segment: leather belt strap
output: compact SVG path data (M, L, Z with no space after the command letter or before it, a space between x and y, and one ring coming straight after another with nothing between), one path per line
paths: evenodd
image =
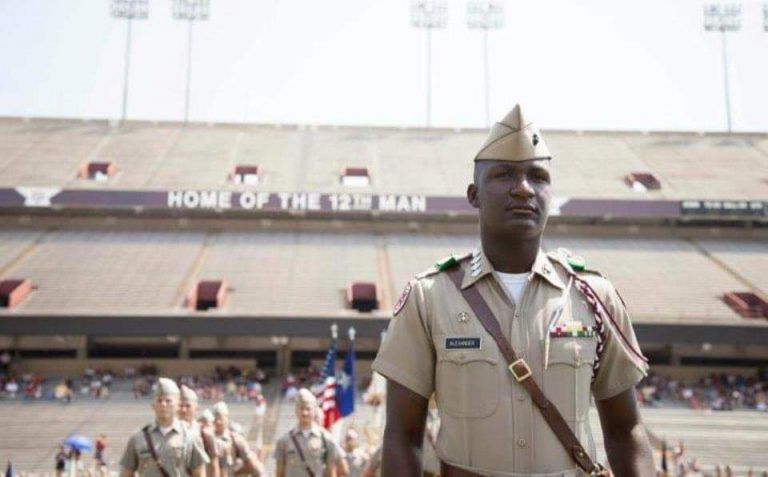
M446 272L475 314L485 330L492 336L508 365L508 368L516 380L528 393L555 435L578 466L589 475L599 476L604 471L602 467L594 463L554 404L548 400L533 378L530 368L526 362L516 354L508 340L504 337L498 321L486 302L480 294L476 287L472 286L462 290L463 271L460 266L456 266ZM452 473L455 477L470 476L475 474Z
M164 468L160 462L153 443L150 433L150 426L145 426L142 430L145 440L151 455L159 470L163 477L170 477L168 471Z
M298 441L294 432L289 430L289 435L303 465L309 477L315 477L315 474L306 460L300 445Z

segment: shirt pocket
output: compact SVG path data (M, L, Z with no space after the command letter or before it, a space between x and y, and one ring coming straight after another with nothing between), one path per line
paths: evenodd
M457 418L481 418L489 416L495 412L498 405L499 395L498 359L486 350L482 349L444 349L445 335L437 336L437 359L435 383L436 397L440 411ZM487 340L483 339L483 346Z
M596 356L597 340L593 337L569 337L567 338L552 338L550 344L548 366L545 372L545 391L547 398L555 404L565 419L571 421L580 421L586 419L590 400L592 374Z

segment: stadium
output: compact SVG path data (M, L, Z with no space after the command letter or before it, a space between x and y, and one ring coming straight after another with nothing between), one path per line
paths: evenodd
M150 384L158 375L215 384L204 405L225 398L249 443L263 456L269 469L276 439L294 425L293 405L284 392L287 381L313 378L335 355L337 372L354 345L357 408L347 422L363 431L371 448L379 444L383 410L375 401L370 368L403 286L446 255L464 255L478 246L478 217L464 196L472 175L472 159L488 133L483 125L381 124L296 119L292 121L189 119L114 115L24 114L7 99L0 103L0 342L3 387L0 391L0 459L12 462L14 472L34 476L52 474L57 445L69 434L109 435L109 472L119 472L118 459L128 437L152 417L141 383ZM768 370L768 134L757 125L734 131L706 131L693 127L604 129L577 125L543 128L552 154L555 195L543 246L548 252L563 247L579 255L613 282L627 303L640 344L651 365L652 376L637 387L644 421L658 450L657 463L669 459L662 447L695 459L704 474L757 475L768 472L766 395ZM248 391L256 372L268 409L258 412ZM56 389L67 381L70 398Z

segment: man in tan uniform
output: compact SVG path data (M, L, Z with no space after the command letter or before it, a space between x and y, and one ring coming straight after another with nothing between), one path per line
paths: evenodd
M204 477L207 457L199 442L198 436L190 431L189 427L176 418L179 405L179 389L175 382L166 378L159 378L155 388L152 407L155 413L155 422L146 426L129 439L120 462L122 468L121 477L133 477L136 472L142 477Z
M222 477L232 477L242 473L258 477L266 475L263 465L254 452L251 451L245 437L231 429L228 406L223 402L218 402L213 406L214 424L214 433L219 461L220 472Z
M370 457L366 451L361 448L359 441L359 434L355 429L351 428L345 432L343 449L349 477L361 477L368 464Z
M593 395L601 420L610 465L617 476L654 476L652 452L635 404L634 385L646 374L647 362L641 354L625 306L613 286L597 272L586 268L584 260L562 249L547 255L540 248L551 200L551 155L540 133L517 106L495 127L475 158L474 182L467 189L468 202L479 210L480 247L464 257L450 257L408 283L395 307L393 318L372 369L388 378L387 421L384 438L383 477L417 476L420 472L420 455L428 400L434 391L442 422L435 446L443 463L443 476L571 476L590 475L577 467L576 458L583 459L584 454L565 449L558 437L572 431L590 458L596 459L596 450L587 415ZM508 357L482 323L494 323L521 361L515 365L514 373L508 367ZM556 434L549 425L538 405L557 407L565 422ZM480 297L492 314L481 322L467 298L471 293ZM528 387L535 382L547 398L533 402Z
M337 477L336 465L339 455L330 435L313 421L318 404L315 396L308 389L299 389L296 398L296 408L297 426L277 441L275 450L276 468L276 477Z
M196 419L199 405L196 392L183 384L180 389L180 404L178 414L178 418L184 423L188 425L192 434L199 436L200 444L206 453L209 461L206 467L206 477L220 477L219 461L216 446L215 438L212 429L207 429L200 425Z

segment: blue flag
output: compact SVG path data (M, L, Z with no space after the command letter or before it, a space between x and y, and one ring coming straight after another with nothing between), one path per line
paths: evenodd
M336 393L337 406L341 417L346 417L354 412L355 404L355 360L354 341L350 339L350 344L345 357L344 364L336 384L337 388Z

